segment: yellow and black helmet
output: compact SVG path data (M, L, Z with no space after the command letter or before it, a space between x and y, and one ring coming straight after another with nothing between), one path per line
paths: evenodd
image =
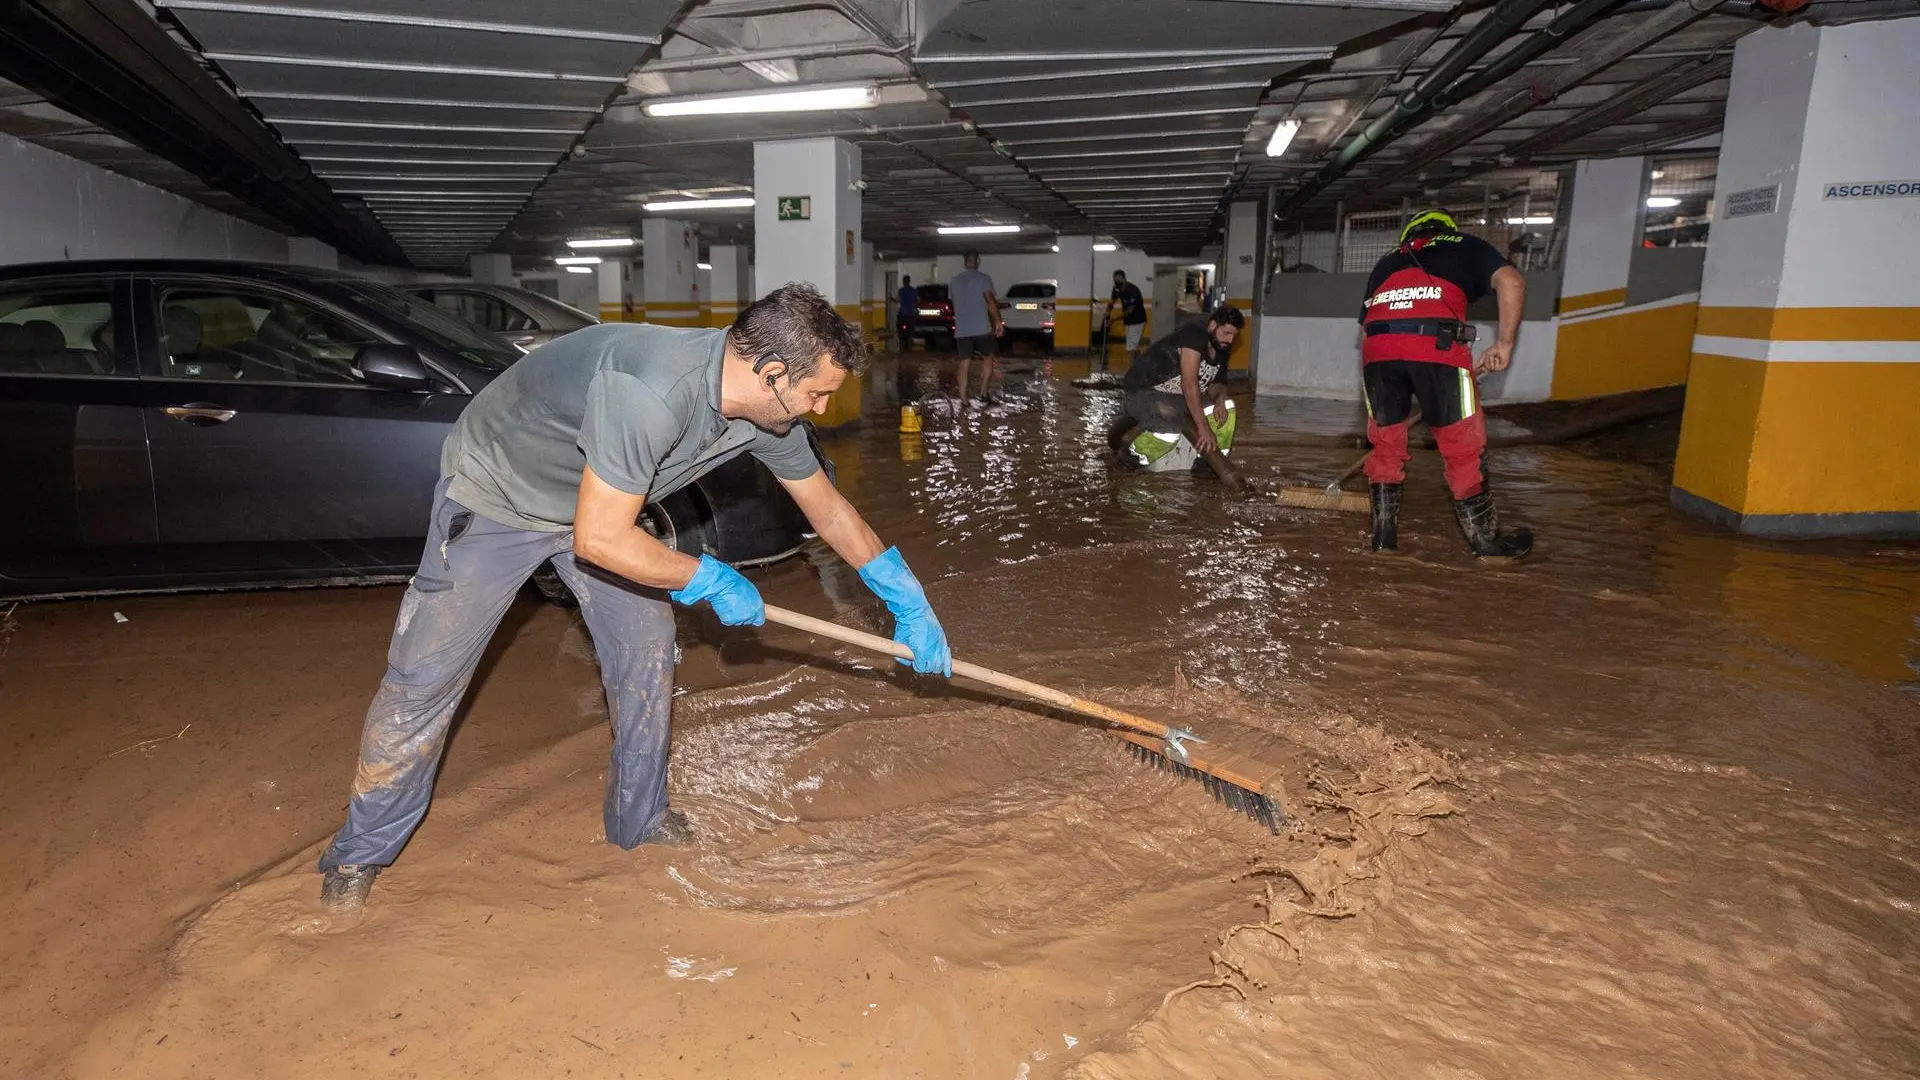
M1452 215L1444 209L1434 208L1418 212L1411 217L1401 233L1400 241L1403 245L1418 236L1458 232L1458 226Z

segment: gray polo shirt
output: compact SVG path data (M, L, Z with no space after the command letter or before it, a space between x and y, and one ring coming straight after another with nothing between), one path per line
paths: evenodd
M476 395L443 445L440 472L451 479L448 497L499 523L536 531L570 530L585 465L618 490L657 501L743 451L751 452L778 477L795 480L809 477L820 468L801 424L779 437L744 420L724 418L719 411L725 330L610 323L578 330L536 349Z

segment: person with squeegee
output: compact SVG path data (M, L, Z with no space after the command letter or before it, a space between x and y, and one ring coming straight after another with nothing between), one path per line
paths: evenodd
M1219 412L1225 403L1224 387L1215 387L1227 364L1237 335L1244 325L1244 315L1234 306L1222 305L1204 319L1191 319L1151 345L1124 375L1122 411L1108 431L1109 446L1123 465L1134 468L1140 461L1132 446L1142 431L1182 433L1225 483L1237 493L1246 491L1245 485L1221 453L1210 411ZM1212 387L1213 409L1202 402Z
M1511 362L1525 298L1525 278L1490 243L1461 233L1449 212L1435 208L1415 214L1402 231L1399 247L1377 262L1368 283L1359 319L1363 326L1362 369L1372 451L1366 462L1372 515L1372 551L1395 552L1413 400L1417 399L1442 456L1458 522L1475 557L1514 561L1530 553L1533 538L1527 529L1501 533L1485 469L1486 431L1475 379L1479 373L1505 371ZM1498 338L1476 361L1470 345L1476 334L1466 315L1467 307L1490 292L1498 296Z
M548 560L577 597L599 660L614 735L603 814L607 840L629 850L644 842L674 844L690 839L685 818L669 808L666 788L676 624L668 599L687 606L708 602L724 625L763 625L768 615L759 591L738 572L710 556L692 557L667 546L636 524L644 507L745 451L774 473L821 538L885 601L895 617L894 641L910 650L916 673L953 675L946 634L898 550L884 545L823 472L798 418L822 411L848 374L864 370L869 359L862 336L812 285L788 284L747 307L726 331L609 323L576 332L533 351L478 393L446 440L422 561L402 600L384 677L369 709L345 824L321 858L323 907L334 917L358 915L380 870L392 864L426 813L447 730L490 639L521 585Z

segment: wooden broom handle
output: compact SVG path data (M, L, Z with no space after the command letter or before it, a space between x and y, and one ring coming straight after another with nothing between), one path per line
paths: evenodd
M1065 710L1100 719L1153 738L1164 739L1170 730L1166 724L1131 714L1042 685L956 659L952 668L956 675ZM906 646L886 638L768 604L764 611L769 622L820 635L846 644L909 661L913 660L913 652Z

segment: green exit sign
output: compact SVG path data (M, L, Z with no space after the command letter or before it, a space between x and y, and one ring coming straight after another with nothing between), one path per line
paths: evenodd
M811 196L782 196L777 199L777 221L796 221L811 220Z

